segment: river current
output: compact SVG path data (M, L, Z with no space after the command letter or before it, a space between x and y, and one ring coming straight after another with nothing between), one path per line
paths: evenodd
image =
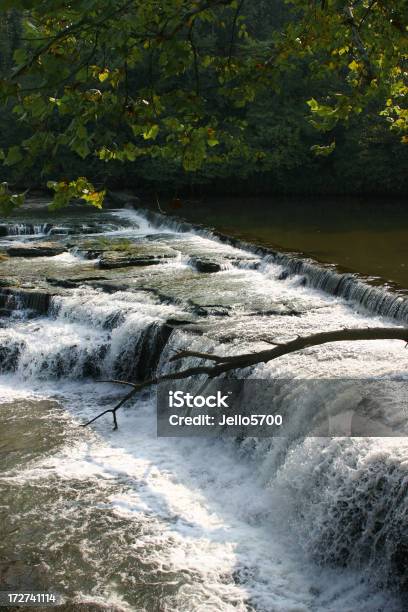
M56 218L44 213L40 223L27 215L11 222L0 241L3 250L57 240L64 252L53 256L4 258L0 263L2 314L0 330L1 469L0 578L3 590L43 590L60 594L66 609L134 611L345 612L403 611L407 607L408 568L408 443L406 437L298 438L289 444L283 439L157 438L154 391L145 391L118 413L119 431L113 431L109 415L84 429L80 425L120 399L127 389L97 381L109 378L143 380L154 372L168 372L170 357L179 349L235 353L268 348L271 340L348 327L406 325L408 308L401 298L362 286L356 278L339 279L308 264L234 244L209 232L141 211L123 209L94 214L81 211ZM310 406L303 380L344 379L408 380L408 352L401 341L385 341L347 342L310 348L240 373L241 378L286 379L286 409L302 417ZM397 402L386 416L390 426L398 425L405 434L406 413Z

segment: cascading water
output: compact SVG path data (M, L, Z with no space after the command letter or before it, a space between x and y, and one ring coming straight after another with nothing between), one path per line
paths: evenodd
M26 223L14 223L3 226L5 235L14 236L25 236L44 235L48 233L53 226L49 223L38 224Z
M326 280L310 284L334 295L329 295L300 283L300 276L313 273L258 252L243 250L185 226L153 225L133 211L118 211L110 214L110 223L123 222L125 229L105 231L104 241L117 236L147 253L159 244L161 250L179 254L152 265L107 270L78 254L60 267L60 277L47 288L50 303L40 316L24 317L28 303L14 301L17 315L4 319L0 331L0 389L4 427L2 443L10 452L1 482L7 512L2 533L4 565L0 565L1 576L6 585L39 586L60 592L67 601L120 610L324 611L402 611L406 605L408 533L407 527L408 445L406 438L309 438L306 431L291 439L231 439L157 438L154 392L146 392L119 413L119 432L110 432L109 416L85 430L77 426L116 402L126 390L96 380L110 378L144 380L154 373L199 364L194 358L178 365L169 365L169 358L183 348L227 354L267 347L265 340L340 328L396 323L356 313L337 287L348 282L324 270ZM279 405L298 427L313 414L314 400L306 381L325 379L407 378L408 355L398 340L330 345L310 349L241 373L243 377L284 381ZM55 272L56 258L40 258L37 265L41 278ZM395 406L386 416L390 425L404 423L407 417ZM381 309L348 290L347 297L380 313ZM212 262L213 273L198 272L197 261ZM200 389L203 378L181 383L187 389Z
M256 247L247 243L187 222L169 219L158 213L146 210L141 212L145 217L160 226L172 228L176 231L192 231L201 236L214 240L219 240L258 254L262 259L263 266L267 267L269 263L281 265L284 270L283 276L300 276L303 284L335 296L339 296L369 312L404 322L408 322L408 299L385 289L374 287L359 279L354 274L340 274L331 266L323 266L296 256L261 247Z

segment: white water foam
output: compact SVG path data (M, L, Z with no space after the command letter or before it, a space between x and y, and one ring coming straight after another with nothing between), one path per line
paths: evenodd
M181 573L188 577L164 603L166 611L211 611L306 612L402 611L403 605L377 577L394 569L398 538L404 538L406 498L397 503L395 492L405 492L406 442L373 440L303 440L289 448L249 440L240 446L233 441L193 439L157 439L154 400L146 396L120 413L120 431L110 432L107 417L69 442L57 453L34 462L24 470L6 475L20 482L58 478L56 482L90 482L91 492L113 482L103 503L124 521L123 532L130 532L145 524L133 545L159 571ZM145 330L170 318L185 316L184 305L165 304L137 289L109 294L85 287L54 299L52 317L20 322L0 331L0 347L17 347L15 374L2 376L0 387L5 398L57 397L76 421L83 422L117 400L119 389L76 379L92 374L92 366L98 365L100 373L110 374L119 357L132 347L142 351L139 341ZM364 327L385 321L361 316L340 300L299 285L296 279L276 280L281 268L273 263L261 270L227 269L208 278L185 277L185 258L157 268L170 277L160 290L176 286L179 272L186 284L177 297L204 299L206 291L215 302L239 295L240 301L227 317L210 316L199 320L207 334L201 338L175 329L162 354L159 369L165 371L169 355L182 348L236 352L265 346L261 336L284 337L344 326ZM303 377L388 375L401 376L407 371L408 357L397 340L372 343L350 343L311 349L245 373L253 377L297 379ZM113 583L104 583L101 572L102 595L81 591L80 601L97 600L124 610L133 609ZM300 314L262 315L265 305L281 302ZM207 248L208 238L183 235L181 242L195 241L197 252ZM133 210L123 212L148 234L153 233L149 224L142 226ZM374 526L388 507L384 528ZM225 253L224 245L215 244L213 251ZM380 482L385 495L372 493ZM229 343L223 339L227 333L236 335ZM249 311L261 302L261 311ZM345 558L349 569L340 568ZM85 542L94 552L95 543ZM51 380L60 375L58 386Z
M150 526L145 538L141 532L135 545L143 552L144 558L160 570L184 573L192 578L177 591L176 601L169 600L166 610L173 611L203 610L214 611L249 610L291 612L330 612L345 611L400 610L399 603L390 593L376 591L367 583L361 582L353 572L319 568L308 560L298 543L285 535L286 525L282 520L279 498L272 489L265 488L253 462L242 458L238 462L234 443L220 440L156 439L154 408L149 400L128 408L121 416L121 427L118 432L108 433L105 422L97 425L92 433L62 449L59 453L34 464L28 469L13 476L16 482L49 479L56 475L59 481L93 481L98 489L105 481L126 483L126 487L110 493L104 503L126 522L124 529L147 522ZM65 405L75 412L80 404L81 419L91 416L97 408L96 393L103 394L103 387L96 389L94 384L86 384L80 389L65 384L57 390L65 399ZM104 605L118 605L119 609L132 610L120 598L113 585L106 585ZM83 593L78 599L85 601L91 595ZM47 393L52 395L55 388L48 386ZM106 386L107 394L114 391Z

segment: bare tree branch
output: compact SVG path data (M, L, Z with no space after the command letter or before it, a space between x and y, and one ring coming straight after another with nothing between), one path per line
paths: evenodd
M212 354L197 352L193 353L189 351L180 351L170 358L170 362L178 360L187 357L192 356L213 361L217 363L221 363L225 362L226 358Z
M229 50L228 59L228 65L230 65L233 53L234 48L235 36L236 26L239 15L243 7L245 0L240 0L240 1L237 6L233 19L231 30L231 34Z
M371 0L371 1L365 13L361 19L358 25L358 30L360 30L364 22L369 15L372 9L377 2L377 0Z
M107 383L112 384L125 385L133 387L134 387L138 386L134 383L127 381L118 380L114 379L110 379L108 380L98 380L99 383Z
M194 42L193 29L195 24L195 20L191 20L191 24L189 30L189 38L190 44L193 54L193 61L194 69L195 83L196 95L199 96L200 94L200 77L199 73L198 54L197 47Z
M167 380L183 379L193 376L204 374L211 378L232 370L244 369L260 363L265 363L285 355L308 348L334 342L378 340L401 340L408 344L408 328L398 328L383 327L379 328L345 329L326 332L321 332L304 337L298 336L293 340L275 345L272 349L250 353L222 357L217 355L193 351L181 351L171 358L171 362L190 357L216 362L215 365L193 367L153 378L140 383L132 383L125 381L100 381L133 386L133 390L123 397L117 405L100 413L82 426L86 427L108 413L112 414L113 418L114 430L118 429L116 412L140 390Z

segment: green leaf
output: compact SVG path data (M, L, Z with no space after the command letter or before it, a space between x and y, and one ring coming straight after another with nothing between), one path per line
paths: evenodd
M319 104L315 98L311 98L311 99L307 101L307 103L310 108L312 112L317 112L319 108Z
M34 96L30 102L29 108L33 117L39 118L43 118L47 112L48 108L46 103L44 99L40 96Z
M19 146L14 146L9 149L6 159L5 157L4 165L11 166L16 164L23 160L23 156L21 150Z
M106 67L103 71L98 74L98 78L100 82L102 82L106 81L109 77L110 73L108 69Z
M330 145L323 146L319 145L315 145L311 147L311 151L317 156L327 156L331 154L334 150L336 146L336 144L334 140Z
M25 50L26 49L20 48L13 53L13 58L15 62L17 65L21 65L25 63L27 59L27 54Z
M348 64L348 68L352 71L358 71L359 67L359 63L354 60L353 60Z
M8 182L4 182L0 184L0 212L6 216L12 213L15 208L20 206L24 203L25 199L26 192L19 194L13 194L9 191Z
M148 129L143 132L143 138L146 140L152 139L155 140L158 134L159 130L159 125L155 124Z
M72 144L72 146L73 150L83 159L84 159L89 155L91 151L88 145L88 144L87 140L79 140Z
M102 208L105 195L106 195L106 191L104 190L100 192L94 191L82 195L81 198L82 199L93 206L100 209Z
M140 156L141 152L141 150L136 147L133 143L126 143L124 146L124 156L128 161L133 162L137 159L136 158Z
M79 198L97 208L102 208L103 203L106 192L105 190L98 192L88 180L84 177L79 177L77 180L69 182L63 181L49 181L47 184L48 188L54 191L54 197L50 208L54 210L68 205L70 201L76 198Z

